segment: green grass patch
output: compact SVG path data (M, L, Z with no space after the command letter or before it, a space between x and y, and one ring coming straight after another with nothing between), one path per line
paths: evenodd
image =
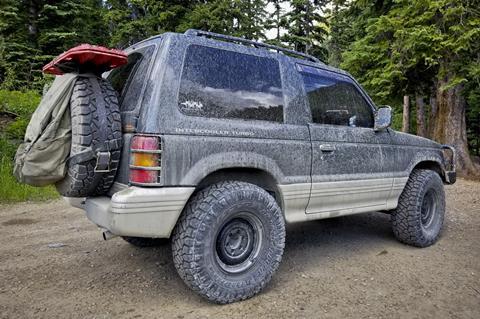
M0 203L5 203L25 201L38 201L57 198L59 197L54 186L40 187L34 187L19 183L13 175L13 165L15 152L19 143L23 138L27 124L32 113L40 102L41 97L36 91L28 91L24 92L18 91L14 91L0 90L0 112L6 112L11 115L16 115L16 118L5 126L0 127Z
M20 117L29 119L31 115L34 111L40 102L41 96L38 92L34 91L16 91L0 90L0 111L4 111L13 113Z
M38 201L59 198L59 196L54 186L40 187L34 187L27 185L18 183L12 174L13 170L13 161L2 157L0 164L0 203L6 203L26 201Z

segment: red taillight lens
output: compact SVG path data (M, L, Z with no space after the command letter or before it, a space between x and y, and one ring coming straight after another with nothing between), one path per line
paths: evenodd
M137 135L132 138L131 145L130 170L130 182L133 184L138 184L142 185L147 184L155 184L159 183L160 173L161 169L160 165L161 155L161 144L159 136L151 136Z
M131 169L130 172L130 181L134 183L142 183L140 184L147 183L157 183L158 176L158 172L154 171L148 171L137 169Z

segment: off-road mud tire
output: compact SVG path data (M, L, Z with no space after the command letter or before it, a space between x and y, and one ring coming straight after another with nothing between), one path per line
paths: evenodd
M134 246L142 248L151 247L155 247L164 245L168 243L168 239L164 238L150 238L136 237L122 236L123 239L130 244Z
M393 231L397 239L406 244L418 247L426 247L431 245L437 241L442 230L445 212L445 195L442 180L436 171L420 169L412 172L399 200L398 207L391 213L391 219ZM426 213L426 209L432 209L430 217L430 212Z
M114 140L122 138L121 125L121 120L117 94L108 81L98 78L98 84L94 83L95 79L81 77L76 80L70 102L72 129L72 143L70 156L77 154L88 147L94 147L103 143L102 139ZM61 196L72 197L80 197L100 195L106 193L112 186L119 163L121 152L120 148L111 150L110 172L95 172L96 158L76 164L67 163L67 173L64 179L56 183L56 187ZM100 88L105 107L104 113L99 113L97 97L101 95L96 91Z
M222 304L231 303L249 298L261 291L270 280L280 264L285 244L285 226L282 212L274 198L262 188L249 183L234 181L225 181L210 186L198 192L187 204L174 230L172 241L172 249L174 264L180 276L188 286L201 295L211 301ZM236 273L231 273L220 266L218 248L220 236L228 225L233 221L241 220L241 218L253 218L260 223L261 231L257 228L252 232L256 237L251 237L261 241L255 254L250 254L246 261L248 268Z

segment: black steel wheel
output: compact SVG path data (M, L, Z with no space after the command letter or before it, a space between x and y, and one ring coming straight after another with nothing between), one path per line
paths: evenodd
M223 270L229 273L239 273L246 270L251 267L259 252L262 244L262 240L264 235L260 220L254 214L247 212L241 212L237 215L235 215L222 226L217 236L216 243L216 256L218 264Z

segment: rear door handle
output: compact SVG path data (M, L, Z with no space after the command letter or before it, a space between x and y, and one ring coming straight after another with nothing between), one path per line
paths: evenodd
M334 149L336 149L334 145L330 144L321 144L320 147L319 146L321 152L332 152L336 150Z

